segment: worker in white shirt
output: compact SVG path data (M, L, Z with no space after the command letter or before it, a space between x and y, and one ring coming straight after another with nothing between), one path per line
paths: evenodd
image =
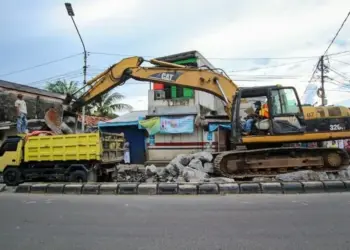
M15 104L17 115L17 132L21 134L26 133L27 131L27 108L26 103L23 99L23 95L22 94L18 94L17 97L17 101L16 99Z
M123 149L124 151L124 164L130 164L130 145L128 141L125 141Z

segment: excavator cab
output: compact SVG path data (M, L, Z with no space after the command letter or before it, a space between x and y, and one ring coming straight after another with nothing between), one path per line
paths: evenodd
M245 137L244 131L242 131L241 120L241 103L242 99L250 99L255 98L263 100L267 100L262 104L262 108L266 107L268 114L269 115L260 115L265 113L262 111L255 119L252 131L252 133L245 136L259 136L280 135L301 134L305 133L305 122L301 104L296 91L294 87L285 87L277 85L277 86L250 87L248 88L239 88L234 98L232 108L232 140L237 144L242 142L242 137Z

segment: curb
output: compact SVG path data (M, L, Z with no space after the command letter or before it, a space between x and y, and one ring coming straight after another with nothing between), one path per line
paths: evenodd
M19 185L14 189L14 193L62 194L107 195L177 195L206 195L246 194L290 194L315 193L350 192L350 180L344 181L331 180L327 181L304 181L300 182L296 181L288 182L270 182L218 183L130 183L88 183L84 184L78 183L69 183L65 184L59 183L24 183ZM0 193L7 190L6 185L0 183Z

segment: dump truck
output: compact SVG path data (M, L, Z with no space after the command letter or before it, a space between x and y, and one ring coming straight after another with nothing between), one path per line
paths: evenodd
M38 180L47 181L58 181L63 182L67 181L74 182L85 182L88 180L97 181L102 178L103 181L108 181L108 175L113 171L117 164L121 162L123 158L123 154L122 150L124 143L124 135L115 133L103 133L99 131L94 133L89 133L58 135L42 132L25 135L12 136L7 138L0 147L0 175L5 183L10 186L17 185L22 182Z

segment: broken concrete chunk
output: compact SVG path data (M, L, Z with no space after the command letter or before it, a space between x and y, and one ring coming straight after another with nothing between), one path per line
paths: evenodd
M213 163L207 162L205 162L203 168L204 166L204 172L212 174L210 173L214 173L214 167Z
M302 170L304 171L300 171L282 174L276 176L276 180L283 181L315 181L320 180L320 178L319 174L311 170Z
M178 176L178 170L177 166L171 163L169 163L165 168L166 173L169 173L167 174L174 177Z
M197 171L205 172L201 161L199 159L195 158L191 160L188 166L189 167L195 169L199 170Z
M147 176L153 176L157 174L157 169L155 165L148 165L150 166L146 166L145 171Z
M187 166L193 158L193 156L191 155L179 154L181 155L178 155L170 162L175 164L179 163L183 166Z
M206 162L211 162L213 159L213 157L211 153L203 151L204 152L199 152L192 154L193 157L200 160L205 163Z
M222 177L212 177L211 179L210 177L210 182L215 183L233 183L236 181L232 178Z
M185 167L183 171L183 178L184 178L186 182L201 182L208 178L209 178L208 174L200 171L196 169L194 169L190 167Z

